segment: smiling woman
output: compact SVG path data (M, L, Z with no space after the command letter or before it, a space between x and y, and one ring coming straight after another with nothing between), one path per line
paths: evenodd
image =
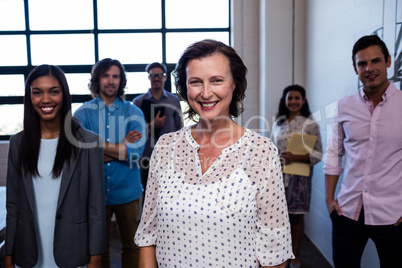
M54 76L42 76L34 80L31 85L31 99L34 110L38 113L40 120L41 127L42 131L42 137L47 134L44 128L51 128L50 125L51 124L56 126L55 132L52 133L53 138L58 137L59 133L60 123L60 111L63 104L63 96L60 83Z
M300 254L301 243L304 233L304 214L309 213L312 184L313 166L319 162L322 154L322 145L320 132L318 124L312 120L309 105L306 96L306 91L301 85L289 85L283 91L278 107L278 111L275 123L272 128L271 135L272 139L279 149L282 165L287 165L292 163L305 164L309 164L309 175L305 176L298 174L283 174L285 183L285 190L289 213L290 222L292 230L292 242L293 252L296 258L290 261L290 267L301 267ZM291 136L295 133L305 135L313 135L317 137L312 152L305 154L294 154L288 151L288 146ZM301 148L305 144L299 144Z
M105 249L106 239L105 234L104 209L103 165L103 151L99 144L99 136L84 129L71 117L71 97L65 75L59 67L50 65L40 65L32 70L26 79L24 102L24 129L10 138L7 175L6 200L7 213L4 267L88 267L100 267L100 255ZM96 145L91 148L79 148L70 143L73 137L78 144L92 142ZM65 128L65 123L68 119L68 125L70 129Z
M140 267L149 268L168 266L189 267L195 264L201 267L215 266L246 267L285 267L285 261L293 257L291 247L290 228L277 149L269 139L258 134L235 123L232 118L240 115L243 109L243 101L247 84L246 77L247 69L242 60L233 48L221 42L213 40L202 40L191 45L183 52L174 72L178 94L189 106L187 113L190 118L194 119L195 124L173 133L166 134L159 138L152 155L142 218L134 240L140 248Z
M230 70L229 61L227 57L222 54L218 53L208 57L190 60L187 65L187 95L189 104L200 117L211 121L220 117L230 117L229 107L232 99L233 92L236 88Z

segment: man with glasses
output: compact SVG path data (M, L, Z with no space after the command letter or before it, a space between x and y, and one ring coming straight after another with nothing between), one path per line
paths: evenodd
M166 75L167 69L165 65L157 62L152 63L147 65L145 69L148 74L151 86L148 92L135 98L133 102L136 106L140 107L143 112L148 127L147 130L147 139L141 161L141 178L144 189L146 189L146 184L148 176L149 166L149 161L154 147L159 137L166 133L177 131L183 127L183 123L181 114L180 101L178 97L164 89L164 85L167 79Z

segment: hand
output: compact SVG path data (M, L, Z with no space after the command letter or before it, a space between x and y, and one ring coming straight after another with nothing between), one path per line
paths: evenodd
M103 162L105 163L110 162L114 160L115 160L115 159L109 156L104 154L103 157Z
M136 130L131 130L133 131L129 131L125 138L123 142L126 143L133 143L141 139L142 135L142 133L141 133Z
M394 226L397 226L402 223L402 218L401 216L395 225L394 223Z
M290 152L284 152L279 155L279 156L281 160L282 165L287 165L292 163L293 161L294 163L294 155Z
M159 110L155 117L153 121L150 124L151 127L158 128L162 128L164 126L166 118L165 116L160 117L161 110L160 112Z
M338 203L337 200L333 199L331 200L326 200L327 208L330 215L333 211L334 210L336 210L337 213L340 217L342 214L342 212Z
M101 262L101 255L92 255L90 258L90 260L88 264L87 268L100 268L102 267Z
M4 258L4 263L3 261L4 267L5 268L11 268L15 267L13 265L13 260L12 256L8 255L5 255Z

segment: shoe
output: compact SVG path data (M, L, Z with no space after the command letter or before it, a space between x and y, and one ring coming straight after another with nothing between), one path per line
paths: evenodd
M300 263L296 265L291 262L289 262L289 268L301 268L301 262L298 262Z

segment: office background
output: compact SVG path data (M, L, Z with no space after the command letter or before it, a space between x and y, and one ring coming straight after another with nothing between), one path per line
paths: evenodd
M386 42L392 58L392 66L388 70L389 77L401 90L402 70L401 56L402 46L402 0L340 0L336 1L324 0L230 0L228 10L219 10L214 16L229 14L229 22L224 26L220 27L220 31L228 31L227 36L228 41L240 54L249 70L244 113L237 119L240 124L268 136L283 88L290 84L296 83L306 87L310 107L316 120L320 125L323 142L325 147L331 109L336 101L356 91L359 85L358 79L353 69L351 58L352 47L356 40L364 35L376 33ZM325 205L324 178L321 162L315 166L310 214L306 218L306 234L331 264L331 224ZM362 267L369 268L380 267L374 244L370 241L362 259ZM4 140L0 145L0 186L5 184L5 168L4 163L8 144ZM215 8L212 2L209 7L201 11L203 20L208 20L212 17L210 13ZM0 114L1 121L9 115L4 112ZM132 68L133 72L142 68L141 64ZM0 41L0 56L5 53ZM0 81L0 99L4 97ZM204 1L186 0L193 3ZM161 0L167 3L174 0ZM175 66L171 62L170 69ZM194 13L198 10L189 9ZM165 60L162 55L161 60Z

